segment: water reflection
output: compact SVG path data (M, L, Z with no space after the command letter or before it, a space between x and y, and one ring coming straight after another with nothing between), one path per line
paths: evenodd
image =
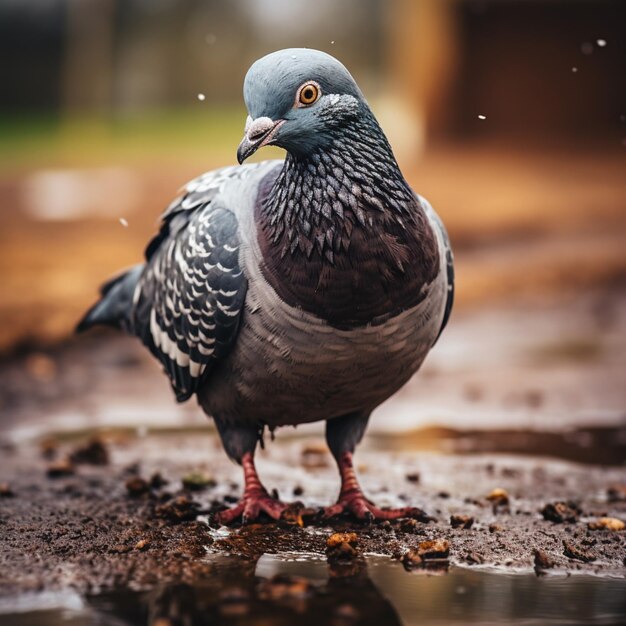
M433 576L423 572L407 573L400 564L384 557L373 556L345 564L329 564L321 556L297 553L279 555L264 555L256 561L216 554L208 556L209 574L203 579L189 584L175 583L144 592L122 589L87 598L84 606L61 601L57 609L42 605L38 611L18 609L0 616L2 626L51 626L61 623L72 626L199 626L220 624L285 625L403 625L520 624L626 624L626 581L583 575L554 575L538 578L531 573L513 574L477 569L452 568L447 576Z

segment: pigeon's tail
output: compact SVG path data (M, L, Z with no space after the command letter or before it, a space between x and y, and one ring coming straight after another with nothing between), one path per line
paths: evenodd
M129 331L131 327L131 313L135 288L143 270L143 264L139 264L116 276L110 280L101 287L101 298L89 309L76 328L76 332L82 332L96 325L107 325Z

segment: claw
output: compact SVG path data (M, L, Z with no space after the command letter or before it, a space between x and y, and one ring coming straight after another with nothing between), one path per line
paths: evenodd
M338 459L338 464L342 480L341 492L337 503L324 509L324 518L328 519L347 512L351 513L358 519L367 521L371 523L377 520L392 520L410 517L425 522L432 520L429 516L420 509L413 507L406 507L395 509L382 509L377 507L365 497L357 481L352 462L352 456L351 452L345 452Z

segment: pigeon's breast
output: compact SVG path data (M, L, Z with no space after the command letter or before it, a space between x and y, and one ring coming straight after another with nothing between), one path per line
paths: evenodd
M418 304L386 319L351 329L338 329L314 314L283 300L265 277L260 266L261 253L251 212L240 210L239 214L242 234L241 259L248 281L246 304L237 341L231 353L212 377L205 393L200 398L206 410L222 419L245 420L276 426L328 419L358 410L372 410L401 387L419 367L437 337L445 308L446 284L443 270L425 287Z

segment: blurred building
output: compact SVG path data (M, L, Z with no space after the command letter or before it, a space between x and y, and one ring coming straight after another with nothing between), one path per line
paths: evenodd
M0 0L0 77L6 88L0 101L0 114L50 113L122 116L130 112L188 104L200 91L213 103L239 102L243 75L250 62L265 52L288 46L317 47L337 55L351 68L370 97L384 94L402 120L412 122L420 137L455 138L475 135L563 141L576 137L612 136L619 144L624 127L620 117L626 111L626 82L615 78L626 75L626 42L622 34L626 18L626 4L621 0L357 0L332 1L276 0ZM481 126L480 114L490 121Z

